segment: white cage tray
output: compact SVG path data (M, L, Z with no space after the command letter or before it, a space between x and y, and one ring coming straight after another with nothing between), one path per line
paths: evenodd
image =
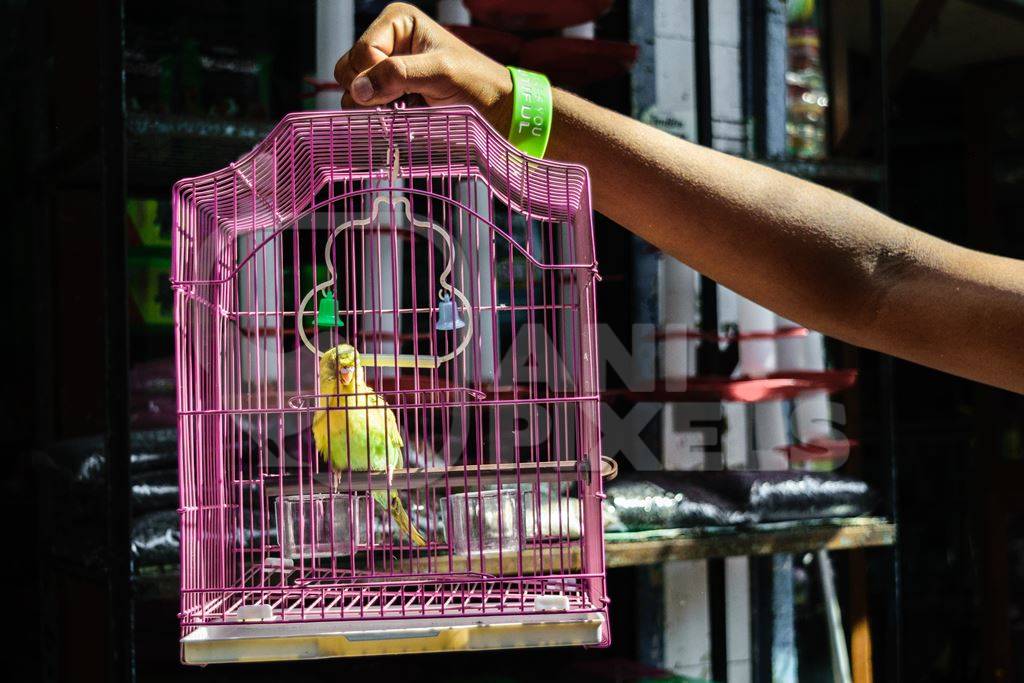
M182 661L189 664L274 661L374 655L589 645L601 644L607 626L603 612L591 613L506 615L451 617L435 621L420 619L276 624L272 622L201 626L181 640Z

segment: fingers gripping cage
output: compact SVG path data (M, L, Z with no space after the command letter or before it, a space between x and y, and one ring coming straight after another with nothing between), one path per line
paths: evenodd
M256 149L225 169L175 184L173 258L181 484L183 660L196 663L454 649L608 643L603 553L594 291L597 276L586 171L580 167L531 159L514 150L470 108L450 107L290 114ZM321 354L348 344L358 351L358 369L349 371L336 359L323 367ZM337 310L319 317L319 300L330 294Z

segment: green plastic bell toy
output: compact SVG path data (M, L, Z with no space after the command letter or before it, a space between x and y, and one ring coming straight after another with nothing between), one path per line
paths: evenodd
M320 299L317 316L317 326L321 328L327 328L340 327L344 326L344 322L340 318L337 309L336 301L331 293L327 293Z

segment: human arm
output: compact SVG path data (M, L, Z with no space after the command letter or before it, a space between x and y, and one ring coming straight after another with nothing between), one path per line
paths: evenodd
M556 88L549 158L584 164L590 171L595 209L664 251L743 295L788 318L838 338L962 376L1024 393L1024 262L974 251L938 239L894 220L846 196L775 170L684 141ZM511 81L505 68L468 47L414 7L398 4L389 6L338 64L335 75L347 92L346 104L382 104L408 92L421 94L429 104L467 103L476 107L499 132L509 129Z

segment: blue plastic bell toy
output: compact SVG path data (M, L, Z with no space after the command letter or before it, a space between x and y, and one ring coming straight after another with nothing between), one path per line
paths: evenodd
M465 323L459 315L456 303L448 292L441 294L438 310L438 318L435 326L438 331L451 331L465 327Z

